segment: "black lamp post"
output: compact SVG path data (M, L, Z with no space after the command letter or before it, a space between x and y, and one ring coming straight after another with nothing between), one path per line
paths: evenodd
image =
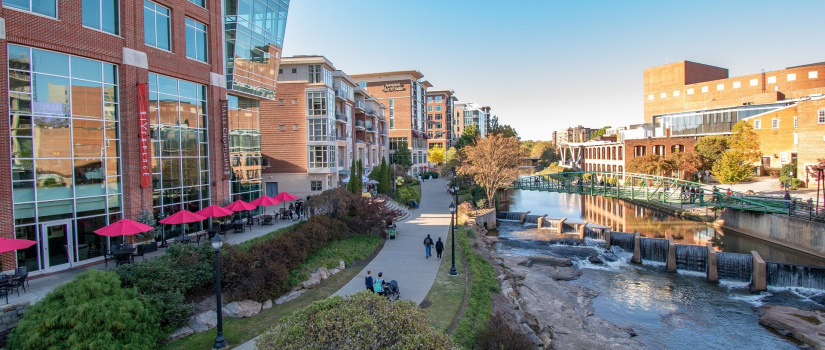
M457 276L457 272L455 264L455 228L453 218L457 210L455 203L451 203L449 208L451 215L451 237L452 241L451 248L452 252L451 257L452 262L451 268L449 274L453 276Z
M229 346L223 334L222 325L222 310L221 293L220 270L219 253L222 247L223 243L219 233L216 233L211 242L212 247L215 254L216 290L217 314L217 333L213 347L213 349L223 349Z

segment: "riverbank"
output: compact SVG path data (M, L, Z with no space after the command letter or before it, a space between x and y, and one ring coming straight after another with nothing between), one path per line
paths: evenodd
M616 326L595 315L591 300L599 295L590 289L567 282L578 278L582 272L571 264L570 259L545 257L511 257L501 256L496 253L497 238L485 236L482 228L480 234L471 240L473 249L480 254L494 267L502 292L493 296L493 313L502 315L513 329L527 335L529 339L545 348L568 349L639 349L646 348L643 344L633 339L636 334L632 329Z

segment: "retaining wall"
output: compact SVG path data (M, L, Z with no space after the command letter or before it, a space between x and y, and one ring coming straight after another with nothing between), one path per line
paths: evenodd
M22 317L26 309L29 305L29 301L19 301L1 306L0 309L0 347L5 347L6 345L8 336L12 329L16 327L19 321Z
M796 218L785 215L736 210L728 208L722 214L720 218L724 222L721 227L731 229L748 235L805 252L820 257L825 257L825 224Z

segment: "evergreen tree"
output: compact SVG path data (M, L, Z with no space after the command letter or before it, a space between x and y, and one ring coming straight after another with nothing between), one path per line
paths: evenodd
M384 188L384 193L389 195L393 187L393 168L391 164L387 163L385 167L385 170L383 174Z
M386 174L389 170L387 166L386 159L382 157L382 161L379 170L376 181L378 181L377 189L378 193L384 194L388 194L388 178Z
M360 195L363 189L363 164L361 160L359 159L356 164L356 169L357 175L354 180L354 189L353 187L354 192L353 193L357 195ZM353 181L353 179L350 180Z
M357 194L354 189L355 189L355 180L358 175L357 172L355 159L353 159L351 164L349 181L347 184L347 189L350 193Z

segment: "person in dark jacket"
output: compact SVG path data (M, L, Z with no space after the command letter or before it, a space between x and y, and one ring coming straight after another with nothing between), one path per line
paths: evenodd
M370 291L373 291L374 286L374 280L371 274L371 271L369 270L368 269L367 274L365 281L366 289Z
M425 257L428 258L431 256L431 251L433 244L433 242L429 234L428 234L426 238L424 239L423 243L425 247Z
M440 259L442 258L442 253L444 249L444 245L440 237L439 237L436 243L435 242L435 247L437 254L437 258Z

